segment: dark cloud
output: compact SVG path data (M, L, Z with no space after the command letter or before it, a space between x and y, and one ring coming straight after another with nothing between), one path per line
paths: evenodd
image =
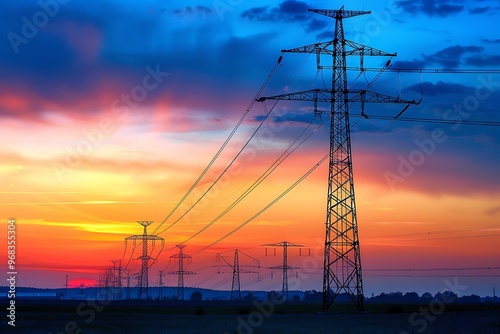
M500 55L493 55L491 56L481 56L483 57L478 56L470 57L466 59L466 65L474 66L479 67L493 66L497 66L500 65Z
M412 14L423 13L429 16L436 16L445 17L454 14L458 13L464 10L464 5L463 1L441 0L401 0L397 2L397 6Z
M186 7L177 9L173 11L173 14L180 15L184 15L203 14L212 14L213 10L210 8L203 6L196 6L194 7L188 6Z
M426 64L425 61L421 60L413 60L411 61L395 61L391 67L393 69L407 69L424 68Z
M153 106L160 100L169 100L171 106L224 112L232 111L231 118L242 101L249 100L256 83L266 77L269 66L279 55L278 50L268 47L273 40L273 33L242 38L230 37L224 30L221 34L220 22L198 21L188 26L171 24L167 27L164 19L147 11L129 12L133 9L113 5L103 1L103 11L92 11L89 7L79 8L77 3L70 3L26 44L21 44L17 55L6 37L0 40L0 86L5 94L22 99L29 99L30 107L26 108L34 119L42 118L47 111L65 111L75 117L99 112L110 107L112 101L142 82L147 66L171 73L168 79L155 90L148 92L148 98L140 105ZM29 17L40 8L33 6L20 7L0 12L0 34L5 37L10 32L21 33L22 17ZM193 15L201 15L210 9L199 7L189 7ZM9 114L8 110L0 110L0 115ZM222 94L226 95L226 99L215 99ZM255 57L255 50L259 50L259 57ZM114 18L108 19L111 12Z
M308 13L308 6L305 2L294 0L286 0L274 8L269 6L251 8L245 11L240 16L247 19L264 22L303 22L306 26L306 30L308 32L322 29L326 26L326 22L313 17Z
M309 31L314 31L323 29L326 27L327 23L328 22L324 21L313 18L307 23L307 27L306 31L311 32Z
M324 31L317 34L316 37L317 40L325 41L334 39L334 31L330 30L326 30L328 31Z
M487 7L481 7L473 8L469 9L469 13L474 14L482 14L491 10L491 7L489 6L485 6Z
M276 7L269 8L269 6L259 7L252 8L243 12L241 15L243 18L247 18L251 20L262 21L285 21L289 22L304 21L308 20L309 17L308 12L308 7L306 3L301 1L291 0L286 0Z
M441 81L436 82L438 83L423 82L421 87L420 84L411 85L403 90L405 91L410 91L420 93L420 89L422 88L422 92L424 96L436 96L444 94L466 94L474 90L472 89L474 88L463 85L454 83L448 83Z
M444 68L451 69L459 67L463 56L468 53L479 53L483 51L483 48L478 46L464 46L456 45L454 46L448 47L433 54L427 56L422 54L422 59L417 59L410 61L398 61L394 62L392 68L397 69L424 68L428 65L439 65Z
M301 112L299 113L290 113L273 117L273 121L277 123L287 122L296 123L310 123L314 118L314 113Z
M272 18L268 12L268 10L269 6L265 6L263 7L257 7L251 8L247 10L241 14L241 17L246 18L251 20L262 21L267 21L271 19Z
M139 52L130 49L146 49L153 32L157 29L159 19L153 18L145 11L133 16L125 9L104 1L100 12L90 7L80 8L78 3L70 3L60 9L58 14L50 18L45 26L39 28L36 33L15 49L8 38L0 39L0 70L2 74L0 84L9 95L16 96L29 95L31 105L29 109L34 118L41 117L50 109L54 111L64 110L75 115L85 115L99 112L110 105L112 100L120 94L127 92L145 75L145 67L160 64L162 69L168 68L163 59L159 59L154 62L147 62L139 56ZM41 9L35 3L23 6L7 8L0 13L0 34L6 37L9 33L23 36L24 17L30 18ZM105 95L104 90L109 96L109 102L105 103L94 97ZM148 101L153 101L153 96L161 94L159 90L151 93ZM113 20L108 20L108 13L113 13ZM47 107L48 100L52 106Z
M485 43L496 44L500 44L500 39L481 39L481 41Z
M483 49L482 47L474 46L465 46L455 45L457 46L452 46L439 51L432 55L425 57L425 61L441 65L446 68L454 68L459 66L461 58L464 54L469 53L477 53L482 51Z

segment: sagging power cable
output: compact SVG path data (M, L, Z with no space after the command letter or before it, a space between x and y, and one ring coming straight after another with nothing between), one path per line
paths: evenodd
M309 124L294 141L281 155L278 159L275 160L257 180L253 182L251 186L244 191L241 195L218 216L200 230L190 237L181 243L183 244L189 241L197 236L206 230L213 225L218 221L230 211L245 198L254 190L268 177L296 150L312 136L328 119L328 118L323 121L319 126L299 143L295 145L298 141L305 133L316 120L318 118L317 114Z
M245 226L266 211L280 200L285 196L313 172L326 160L329 158L329 153L324 156L324 157L320 159L318 163L316 164L300 178L282 193L277 197L258 212L244 222L228 233L222 237L216 240L210 244L200 249L192 254L196 254L207 249L211 247L230 236Z
M176 220L166 228L160 232L157 233L158 235L166 231L172 227L186 216L211 190L225 174L232 166L238 158L243 152L247 147L262 127L265 121L273 110L276 105L278 101L276 101L271 109L266 113L265 118L259 125L252 134L236 155L226 167L212 183L202 195Z
M153 233L156 233L161 227L175 212L191 193L210 169L222 152L231 140L236 132L239 128L254 105L257 99L261 94L269 82L271 78L274 74L276 70L281 63L284 53L282 53L275 64L262 85L246 110L231 132L217 152L203 171L193 184L181 199L162 222L156 227Z

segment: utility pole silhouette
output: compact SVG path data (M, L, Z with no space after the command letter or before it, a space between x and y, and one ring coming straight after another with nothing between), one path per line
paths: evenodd
M114 300L115 286L115 280L114 273L115 275L114 269L113 267L109 267L105 269L105 291L104 289L105 295L105 300Z
M258 272L247 270L241 270L239 262L239 254L240 252L250 258L257 262L257 267L260 267L260 262L256 259L245 253L235 248L234 253L233 265L227 260L224 257L221 253L217 253L216 261L218 262L222 259L232 270L232 283L230 300L242 300L241 294L240 273L258 273Z
M314 103L316 114L327 113L330 118L330 133L329 170L326 215L326 227L324 257L323 292L323 311L327 312L338 295L346 292L358 310L364 310L364 303L361 262L353 177L349 116L350 104L361 103L361 116L368 117L364 112L365 103L401 103L407 105L395 118L399 117L411 105L415 105L420 102L403 100L368 90L373 82L365 89L348 89L346 57L355 55L360 56L361 71L364 71L363 56L388 56L393 57L398 54L385 52L345 39L344 33L343 19L371 13L367 11L348 11L343 6L340 10L310 9L309 11L335 19L335 30L333 40L281 51L297 53L316 54L317 70L332 69L331 89L316 89L268 97L261 97L257 101L276 100L309 101ZM331 57L332 66L321 65L322 54ZM325 111L318 111L318 103L329 103L329 108ZM381 72L390 66L389 60Z
M135 247L137 241L142 241L142 255L137 258L142 261L141 270L138 277L138 286L139 290L138 294L138 298L142 299L144 296L147 300L149 296L148 291L148 276L149 262L155 259L149 255L148 248L148 243L151 242L154 249L155 241L161 241L161 246L163 250L164 244L164 239L156 235L147 234L147 227L153 223L153 221L137 221L143 228L143 235L134 235L130 236L125 239L125 242L132 241Z
M186 259L190 260L192 257L189 255L183 253L183 249L187 246L185 245L180 244L175 246L179 248L179 253L173 255L169 257L172 259L178 259L178 270L176 271L169 272L169 274L173 274L178 275L178 287L177 296L178 300L184 300L184 275L191 275L195 274L194 272L186 271L184 269L184 260Z
M288 269L300 269L300 267L290 266L288 264L288 247L303 247L303 245L295 244L286 241L282 241L282 242L270 244L265 244L261 246L283 247L283 265L279 266L270 267L270 269L282 269L282 275L283 279L282 286L282 297L285 301L289 299L288 292Z

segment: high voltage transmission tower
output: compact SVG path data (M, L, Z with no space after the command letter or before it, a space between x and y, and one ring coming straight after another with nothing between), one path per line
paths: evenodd
M105 273L102 277L102 281L100 285L102 289L101 292L101 298L112 300L121 299L118 294L121 294L121 289L119 289L119 276L121 265L118 267L115 265L121 261L119 260L109 260L113 263L113 267L109 267L105 269Z
M112 300L120 300L123 298L122 293L122 273L121 260L109 260L113 263L113 267L108 269L113 273L109 276L111 276L111 288L110 292L112 297Z
M241 300L241 290L240 277L240 273L259 273L257 272L248 270L244 270L240 268L239 259L239 253L243 254L257 262L257 267L260 267L260 262L256 259L249 255L235 248L234 253L233 265L227 260L224 257L221 253L217 253L216 260L218 263L222 259L232 270L232 283L230 300Z
M138 286L139 290L138 295L138 299L142 299L143 295L148 300L148 276L149 262L156 259L151 257L148 248L148 243L152 243L152 249L154 249L156 241L161 241L161 247L163 250L164 244L164 239L155 235L147 234L147 227L153 223L153 221L137 221L143 228L143 235L133 235L126 238L124 242L132 241L135 247L137 241L142 241L142 255L136 259L141 260L141 270L138 275Z
M268 97L261 97L257 101L272 100L289 100L314 102L316 113L324 113L316 108L318 103L329 103L327 112L330 117L330 137L329 168L326 215L326 230L324 250L323 301L323 311L328 311L331 305L339 294L346 292L359 311L364 309L364 301L360 253L353 178L349 117L350 105L359 102L361 106L361 115L365 116L364 111L364 103L401 103L406 105L400 115L411 105L419 103L376 93L367 89L348 89L347 78L346 56L360 55L360 64L363 69L363 56L384 56L395 57L396 53L389 53L345 39L343 24L343 19L371 13L367 11L347 11L343 7L339 10L318 9L309 11L335 19L335 30L333 40L282 51L285 52L316 54L317 70L332 69L331 89L317 89ZM321 65L321 55L332 56L332 66ZM386 67L390 64L388 60Z
M284 300L288 300L288 269L300 269L299 267L293 266L288 266L288 247L303 247L303 245L295 244L285 241L282 242L262 245L263 246L279 247L283 247L283 264L279 266L271 267L271 269L282 269L282 297Z
M180 244L175 246L179 248L179 253L173 255L169 257L172 259L178 259L178 270L176 271L169 272L169 274L173 274L178 275L178 287L177 296L178 300L184 300L184 275L191 275L195 274L194 272L186 271L184 269L184 260L186 259L190 260L192 257L189 255L183 253L183 248L187 247L186 246L186 245Z

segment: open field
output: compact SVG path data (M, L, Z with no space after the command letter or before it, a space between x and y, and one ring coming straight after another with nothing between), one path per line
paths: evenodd
M317 313L319 305L305 304L285 305L275 306L269 303L258 306L250 304L206 301L198 302L147 302L115 301L106 305L93 301L38 301L18 300L15 333L148 333L218 333L270 333L274 334L315 333L377 334L388 333L500 333L500 307L489 305L468 306L464 305L447 305L444 312L413 314L424 306L408 305L401 307L379 304L368 304L366 312L360 313L341 311L342 306L338 306L336 312L325 314ZM6 328L13 329L4 319L1 332Z

